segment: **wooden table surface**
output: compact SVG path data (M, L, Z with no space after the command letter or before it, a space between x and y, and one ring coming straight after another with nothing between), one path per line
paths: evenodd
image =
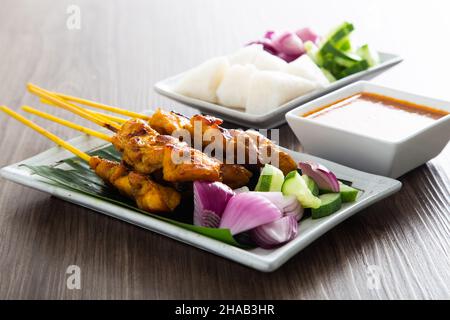
M448 146L438 157L400 178L404 186L400 192L362 211L332 230L294 257L276 272L264 274L184 244L4 180L0 179L0 299L75 299L230 298L315 299L450 298L450 250L449 191L450 151ZM155 94L152 87L155 82L184 70L210 57L232 51L248 41L257 38L268 29L284 30L313 25L323 32L345 19L354 22L359 36L381 50L401 54L406 61L376 78L375 82L435 97L449 100L448 79L450 73L449 42L450 23L446 1L319 1L83 1L79 0L59 1L3 0L0 12L0 102L17 110L23 103L39 106L37 99L26 91L25 84L30 81L44 87L136 110L151 109L161 106L191 115L197 111ZM14 163L48 149L53 144L1 114L0 166ZM81 290L69 290L66 286L66 267L77 264L81 271ZM81 9L81 29L67 29L67 9L72 3ZM301 147L287 125L281 127L282 145L297 150ZM66 138L77 136L75 132L41 120L52 131ZM87 124L71 114L40 105L58 115ZM381 281L379 286L371 285L374 275Z

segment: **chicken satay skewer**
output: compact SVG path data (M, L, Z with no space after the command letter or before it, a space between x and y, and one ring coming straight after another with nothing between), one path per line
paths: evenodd
M27 84L29 91L49 101L58 107L64 108L116 133L113 143L123 156L123 160L139 172L149 174L156 170L163 169L164 179L171 182L193 181L197 180L222 181L232 187L240 187L248 183L252 173L242 166L233 164L224 164L216 159L209 157L200 150L193 149L170 135L161 135L149 125L130 120L122 125L99 118L79 107L65 101L51 92L31 84ZM185 154L190 155L191 163L174 163L172 155ZM126 132L130 129L134 132Z
M123 160L136 171L145 174L149 174L161 169L164 177L167 181L176 182L200 180L221 181L233 188L240 187L248 183L251 173L241 166L235 165L221 165L217 160L209 159L200 152L193 149L191 150L197 159L204 159L203 163L184 164L176 165L170 160L171 152L180 149L180 146L186 146L175 138L168 136L160 135L154 131L142 120L131 120L124 124L118 132L112 137L105 134L79 125L35 109L28 106L23 106L22 110L82 132L87 133L114 144L116 148L122 153ZM149 144L141 142L148 138ZM149 141L154 138L156 141Z
M87 128L77 124L58 117L52 115L25 105L20 108L24 111L33 114L45 119L62 125L67 127L81 132L98 138L108 142L113 142L113 138L104 133Z
M124 161L135 170L143 174L150 174L159 169L162 168L164 146L159 146L159 148L154 148L154 160L150 161L151 160L146 161L144 165L138 161L139 155L133 156L137 152L132 152L126 147L128 140L128 133L132 133L133 136L135 132L142 131L138 129L134 130L127 130L126 125L124 126L112 137L102 133L82 126L35 109L28 106L23 106L22 109L27 112L31 113L46 119L60 124L65 126L91 135L112 143L122 155ZM152 134L148 134L144 130L139 136L140 138L144 134L149 137ZM125 138L121 139L123 135Z
M161 135L152 129L142 119L140 124L138 119L130 120L122 126L114 122L114 127L111 126L112 122L107 122L92 115L79 108L56 97L52 93L31 84L27 85L31 92L53 103L57 107L61 107L116 133L112 138L112 142L118 151L122 153L123 160L137 171L143 174L149 174L161 169L163 169L164 179L171 182L177 182L201 180L214 181L220 181L220 172L221 164L216 160L208 157L195 149L189 148L174 137ZM172 160L173 153L182 152L184 150L193 156L193 163L174 163Z
M194 116L190 119L172 112L166 113L158 110L150 117L146 116L151 127L161 134L171 135L174 130L181 129L185 129L189 131L191 135L195 135L194 123L197 122L201 123L201 135L205 130L212 129L216 129L223 140L223 150L228 150L229 145L237 152L237 148L244 148L245 164L250 164L251 154L254 154L258 161L256 164L260 166L268 161L272 160L272 156L267 157L263 155L268 152L259 152L267 149L277 157L277 165L285 174L297 168L297 164L288 153L280 150L279 147L263 136L254 132L250 134L241 130L233 130L233 134L228 130L220 127L222 120L212 117L206 117L199 115ZM60 94L60 97L69 97L73 100L83 104L86 100L92 106L100 105L106 106L105 110L125 114L129 111L116 107L111 107L87 100ZM242 136L245 144L239 143L238 136ZM206 140L202 143L207 145L210 141ZM81 110L86 110L79 106Z
M173 211L179 204L181 200L181 196L177 191L170 187L166 187L158 184L146 176L129 170L121 164L114 161L111 161L94 156L90 156L82 151L41 127L5 106L0 106L0 110L43 135L60 146L71 152L85 161L88 162L92 170L103 180L117 189L122 194L134 200L140 209L150 212L162 212Z
M234 144L234 148L239 147L236 143L236 135L241 135L247 138L249 145L253 145L254 153L256 153L258 159L265 163L266 159L259 157L260 153L257 149L261 146L269 148L278 155L279 165L280 169L286 174L291 171L296 169L297 165L290 155L280 149L268 139L261 135L254 132L250 134L246 132L238 130L234 130L234 138L229 130L220 127L222 120L211 117L206 117L198 115L189 119L174 113L164 113L160 110L157 110L152 117L141 115L141 119L146 119L152 128L156 129L161 134L166 134L170 135L174 130L181 129L187 129L191 134L195 134L194 126L192 122L198 121L201 125L202 132L209 129L217 129L222 137L225 150L229 144ZM124 115L128 115L129 111L117 107L113 107L87 100L70 96L64 94L56 93L58 97L96 108L99 108ZM244 147L245 156L247 161L251 150ZM203 141L205 145L211 141ZM135 116L139 114L133 113Z

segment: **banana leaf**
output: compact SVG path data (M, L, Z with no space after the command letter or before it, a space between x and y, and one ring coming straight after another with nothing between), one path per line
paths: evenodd
M129 199L123 196L105 184L90 168L88 164L79 158L74 157L63 160L59 164L52 166L38 166L24 165L34 173L49 180L52 185L60 187L69 190L82 193L135 211L183 228L203 235L240 248L249 248L248 244L241 244L233 237L228 229L211 228L196 226L192 224L186 223L141 210ZM91 155L96 155L106 159L120 161L120 154L115 150L113 146L110 145L88 153ZM58 168L63 163L67 164L71 169ZM191 217L193 213L189 213Z

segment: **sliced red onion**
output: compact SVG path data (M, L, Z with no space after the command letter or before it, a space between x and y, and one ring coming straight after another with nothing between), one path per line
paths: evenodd
M254 229L250 231L251 237L256 244L261 247L266 249L270 249L292 240L297 235L298 231L298 223L294 216L286 216L267 224L265 224Z
M306 52L305 51L302 39L299 38L295 33L289 32L284 32L275 36L272 40L272 44L275 49L280 53L290 56L299 56Z
M282 215L281 211L270 201L263 197L252 192L246 192L237 194L230 199L223 213L219 228L224 228L229 229L232 235L238 234L268 223L272 222L280 218Z
M274 55L277 55L278 52L277 51L274 47L272 41L269 39L266 38L248 43L247 45L251 45L256 44L262 45L264 50Z
M304 210L295 196L291 195L287 196L283 195L282 192L252 192L262 196L271 201L281 212L285 216L294 216L298 222L302 218Z
M319 36L313 31L309 28L305 27L307 28L303 28L296 31L296 34L303 42L310 41L316 44L319 39Z
M265 39L267 39L271 40L275 34L275 32L271 30L270 30L266 31L266 32L264 36Z
M299 55L290 55L283 53L278 53L277 56L282 59L289 63L290 62L291 62L297 59L298 57L299 59Z
M194 225L215 228L219 226L221 218L229 200L233 197L234 193L228 186L220 182L195 181L193 184L194 196L194 217L193 215Z
M302 173L308 176L314 180L317 184L319 188L325 190L329 190L333 192L339 192L340 188L339 183L334 173L324 166L323 165L311 162L299 162L299 168L301 169Z

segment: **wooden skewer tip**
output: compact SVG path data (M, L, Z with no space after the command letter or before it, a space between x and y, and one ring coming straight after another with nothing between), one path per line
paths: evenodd
M20 107L26 112L36 115L40 117L62 125L70 128L84 133L101 139L110 142L112 141L111 137L104 133L97 131L91 129L69 121L55 116L36 109L26 105Z
M58 145L62 147L76 155L87 162L89 162L91 157L87 154L79 149L73 146L62 139L36 124L30 120L17 113L5 106L0 106L0 110L1 110L17 120L27 126L33 129L42 135L46 137Z

